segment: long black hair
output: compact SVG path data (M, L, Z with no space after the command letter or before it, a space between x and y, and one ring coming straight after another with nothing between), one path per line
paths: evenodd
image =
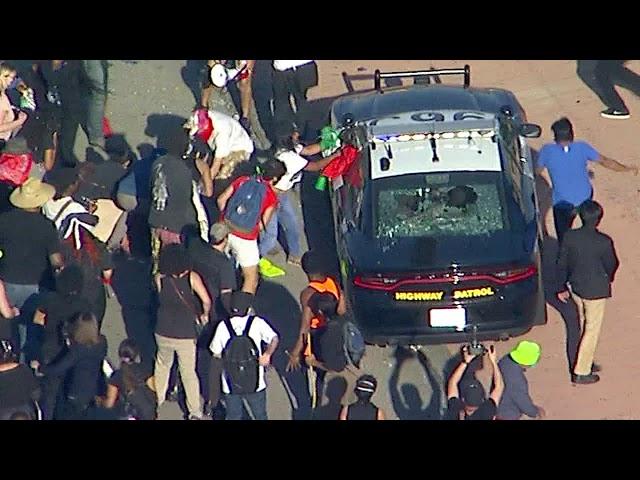
M140 362L140 350L135 341L131 339L124 339L119 346L118 353L121 362L120 367L123 377L123 384L125 392L129 393L134 390L138 383L133 366L135 364Z

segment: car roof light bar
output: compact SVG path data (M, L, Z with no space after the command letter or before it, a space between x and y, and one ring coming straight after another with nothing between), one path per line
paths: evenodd
M491 138L496 135L494 130L476 130L468 131L433 133L427 132L423 133L392 135L380 135L372 137L372 143L393 143L397 142L420 141L427 139L443 139L466 138Z

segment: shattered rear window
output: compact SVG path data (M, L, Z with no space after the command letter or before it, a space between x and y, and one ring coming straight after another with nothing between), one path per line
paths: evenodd
M505 213L503 208L500 172L453 172L449 173L416 174L384 179L376 181L376 237L381 238L405 237L476 236L488 236L507 228Z

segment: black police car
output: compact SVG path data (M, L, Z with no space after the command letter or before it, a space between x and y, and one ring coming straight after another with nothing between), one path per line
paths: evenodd
M344 174L333 181L330 190L342 279L350 310L368 342L378 344L424 344L468 341L477 329L477 340L504 339L525 333L534 325L547 323L541 273L541 237L532 156L524 138L540 136L540 127L526 122L525 113L512 92L493 88L470 88L469 66L459 69L388 73L375 72L375 90L341 97L332 104L331 115L333 127L357 129L355 137L364 139L358 158ZM381 80L387 77L411 77L424 80L449 74L464 74L464 87L417 81L414 85L382 89Z

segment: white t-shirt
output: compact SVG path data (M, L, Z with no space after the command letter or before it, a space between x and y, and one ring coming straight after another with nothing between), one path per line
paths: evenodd
M286 168L286 173L274 186L275 189L281 191L288 191L297 183L301 181L303 169L307 166L308 161L299 154L304 147L301 145L297 145L295 152L290 150L282 152L276 155L276 158L284 163Z
M279 71L284 71L292 68L296 68L309 63L313 62L313 60L273 60L273 68Z
M251 325L248 335L256 344L261 356L263 352L261 342L269 344L278 336L271 326L261 317L255 316ZM231 338L225 322L221 321L217 327L214 336L210 345L210 350L214 356L220 357L225 347ZM245 327L249 316L237 317L230 318L230 323L237 335L241 335ZM265 368L259 365L259 375L258 392L266 389L265 372ZM224 374L222 376L222 389L224 394L229 394L230 390Z
M209 140L209 147L215 150L215 158L223 158L227 156L232 152L243 151L251 154L254 150L254 145L249 135L239 122L227 115L210 109L208 113L213 123L213 134Z

